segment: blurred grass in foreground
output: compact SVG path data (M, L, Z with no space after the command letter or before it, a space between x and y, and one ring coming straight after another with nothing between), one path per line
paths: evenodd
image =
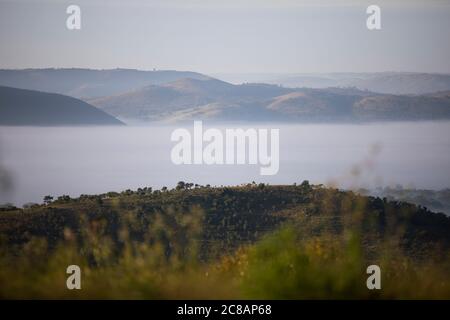
M431 242L424 256L412 257L403 250L405 240L421 232L411 232L411 226L404 221L416 221L417 207L392 205L347 193L302 185L286 188L298 197L284 207L271 211L270 215L283 216L284 220L271 230L264 232L253 241L239 242L229 234L232 250L225 251L212 245L205 249L205 227L210 207L193 205L186 211L185 206L160 208L145 215L147 220L129 204L136 204L136 195L131 193L108 200L108 215L94 218L78 210L76 231L64 224L63 239L53 239L51 234L27 237L26 241L12 243L3 233L0 239L0 298L29 298L182 299L310 299L348 299L401 298L450 299L450 257L447 249ZM265 186L245 186L224 192L221 197L228 197L225 204L232 209L238 198L249 192L268 201L285 189ZM371 264L380 265L382 274L382 290L368 290L366 286L366 267ZM82 271L81 290L67 290L66 285L66 267L73 264L79 265ZM197 197L213 192L206 190L172 190L163 197ZM92 199L82 205L90 211L98 205L105 211L105 203ZM20 211L12 213L3 220L22 219L20 215L38 214ZM76 207L79 203L69 203L53 204L54 208ZM114 222L115 233L111 229L111 218ZM237 213L229 210L231 216Z

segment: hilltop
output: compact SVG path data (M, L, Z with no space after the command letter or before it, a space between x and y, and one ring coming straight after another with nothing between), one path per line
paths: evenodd
M450 232L450 218L415 205L360 195L312 185L305 181L301 185L271 186L255 183L233 187L210 187L181 182L173 190L144 188L96 195L83 195L75 199L65 196L54 199L46 197L45 204L24 208L4 208L0 213L0 265L0 297L79 298L239 298L282 298L286 299L309 298L450 298L449 262ZM84 273L83 290L65 291L64 269L70 264L80 265ZM372 264L380 265L383 275L382 290L371 291L366 288L366 267Z

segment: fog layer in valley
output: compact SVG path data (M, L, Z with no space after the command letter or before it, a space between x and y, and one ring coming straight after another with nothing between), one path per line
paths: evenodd
M12 179L12 185L0 195L0 203L10 202L19 205L29 202L41 202L45 195L59 196L65 194L75 197L81 194L95 194L110 191L119 191L147 186L157 188L164 186L173 187L180 180L206 185L235 185L254 181L275 184L290 184L307 180L313 183L333 184L346 188L374 188L378 186L393 186L398 184L408 187L424 189L441 189L450 187L450 122L414 122L409 123L365 124L358 125L328 124L287 125L267 124L251 125L255 128L280 128L280 166L278 174L271 176L260 176L260 165L173 165L169 154L175 143L169 139L174 128L185 127L192 132L192 125L148 127L0 127L0 163ZM224 126L204 122L205 129L212 126L224 130ZM231 128L243 127L234 124Z

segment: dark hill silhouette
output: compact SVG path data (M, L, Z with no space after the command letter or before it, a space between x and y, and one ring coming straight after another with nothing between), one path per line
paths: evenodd
M56 125L122 125L123 123L115 118L85 102L74 98L62 95L7 87L0 87L0 125L47 125L51 126Z

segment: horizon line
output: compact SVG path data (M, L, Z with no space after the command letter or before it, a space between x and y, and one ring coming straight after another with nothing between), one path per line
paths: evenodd
M0 71L16 71L39 70L77 70L100 71L117 71L121 70L128 71L153 72L189 72L207 75L221 74L224 75L277 75L281 74L290 75L310 75L319 74L323 75L328 74L386 74L390 73L405 74L427 74L450 75L450 72L424 71L397 71L393 70L377 71L345 71L313 72L264 72L260 71L250 72L209 72L195 71L187 69L160 69L156 68L148 69L128 68L124 67L106 68L75 67L36 67L14 68L4 68L0 67Z

